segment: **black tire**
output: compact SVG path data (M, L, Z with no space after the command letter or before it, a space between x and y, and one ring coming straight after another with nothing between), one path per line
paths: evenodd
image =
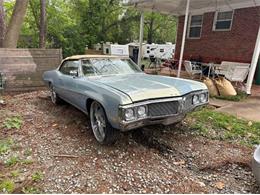
M111 145L115 143L118 137L119 133L119 131L113 128L109 122L106 115L105 111L101 104L95 101L93 101L90 108L90 114L89 112L91 128L94 135L94 136L99 143L103 145Z
M54 87L51 83L49 86L51 98L52 103L56 105L59 105L63 103L63 101L58 95L55 91Z

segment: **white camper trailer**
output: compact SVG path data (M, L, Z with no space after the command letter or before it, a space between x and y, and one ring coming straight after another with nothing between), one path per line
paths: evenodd
M108 55L126 56L129 56L129 49L128 45L122 45L116 44L107 43L103 44L103 54Z
M175 44L167 43L165 44L146 44L143 57L146 58L150 58L148 57L152 56L156 58L163 59L168 59L172 58L175 52Z
M122 56L129 56L129 49L128 45L122 45L114 44L110 46L111 51L111 55Z

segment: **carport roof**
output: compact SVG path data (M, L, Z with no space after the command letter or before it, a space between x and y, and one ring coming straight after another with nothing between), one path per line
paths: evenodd
M260 0L191 0L190 3L190 13L205 12L212 12L220 10L230 10L249 7L260 6ZM153 11L168 14L177 16L184 15L185 15L185 11L187 2L187 0L129 0L126 5L135 6L137 9L147 11Z
M102 58L107 59L110 58L108 59L118 58L122 58L124 59L128 57L123 56L107 55L73 55L75 56L71 56L64 59L65 60L73 60L88 59L93 58L93 59L97 58L99 59L104 59Z

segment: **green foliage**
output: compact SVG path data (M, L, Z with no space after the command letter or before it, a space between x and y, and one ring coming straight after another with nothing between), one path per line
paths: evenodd
M196 129L203 136L212 138L216 139L236 141L249 145L253 145L260 144L260 123L247 121L242 119L238 119L237 117L222 113L220 113L208 108L205 108L198 111L189 114L188 119L192 129Z
M52 0L47 2L47 48L62 48L64 57L65 57L75 54L84 54L86 45L90 48L96 43L105 42L116 42L120 44L125 44L139 39L139 30L140 12L130 7L124 7L121 0L65 0ZM156 43L175 42L176 32L176 18L172 16L162 15L158 13L150 13L148 11L145 15L145 25L144 32L145 40ZM18 45L20 47L37 48L39 44L39 32L40 10L40 1L29 0L29 4L24 22L22 27L21 34ZM12 13L14 1L5 1L4 5L6 12L6 25L9 21Z
M13 181L11 180L4 180L1 182L0 180L0 191L5 192L3 193L7 192L8 193L12 193L14 191L15 187L15 185Z
M15 156L10 157L6 162L5 165L8 166L13 166L20 162L20 161L19 157Z
M17 177L20 175L20 171L18 170L13 170L15 171L11 171L11 176L16 178Z
M226 100L230 101L239 102L246 99L248 96L245 92L238 91L236 96L216 96L213 98L219 99Z
M40 194L40 190L38 188L34 187L24 187L22 190L23 193L26 194Z
M26 165L33 164L34 161L30 159L25 159L27 160L22 160L21 163L22 164Z
M12 13L14 7L15 1L4 1L5 15L6 24L8 24L10 20Z
M3 126L8 129L15 129L13 128L17 129L20 129L23 122L21 118L22 117L16 116L14 117L8 118L4 121L4 125Z
M32 180L36 182L39 181L43 180L44 175L43 174L41 171L36 171L38 172L33 173L32 178Z
M176 33L177 27L177 21L175 17L161 14L153 12L149 12L145 14L145 24L144 37L146 37L148 43L160 43L171 42L175 42Z
M0 155L1 155L8 152L11 148L14 143L13 140L9 139L7 140L0 140Z
M24 155L27 156L31 156L32 154L32 149L31 148L27 148L26 150L25 148Z

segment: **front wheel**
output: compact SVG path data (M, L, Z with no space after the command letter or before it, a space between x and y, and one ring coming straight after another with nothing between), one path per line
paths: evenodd
M51 83L49 87L50 91L51 99L52 103L57 105L62 103L62 101L59 97L57 93L55 92L54 87Z
M91 127L94 135L97 141L102 144L107 145L114 144L116 140L118 133L118 131L111 126L107 119L106 114L102 105L95 101L91 104L90 111L90 117Z

